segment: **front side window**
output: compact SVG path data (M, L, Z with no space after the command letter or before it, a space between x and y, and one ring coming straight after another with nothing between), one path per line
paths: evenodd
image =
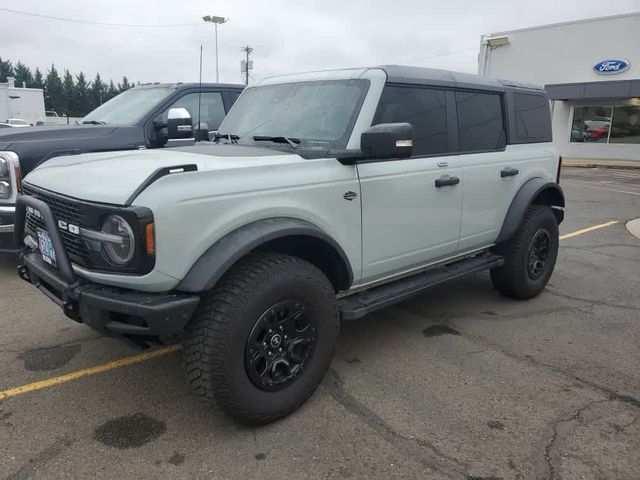
M447 152L446 105L446 95L444 90L431 89L415 87L395 86L386 86L382 94L377 111L374 118L373 124L390 123L401 123L406 122L413 125L413 155L433 155Z
M235 103L219 129L221 134L238 135L241 143L252 143L254 137L286 137L299 140L301 147L322 148L345 148L369 86L367 79L300 82L260 86L245 90Z
M94 110L84 117L82 123L91 124L135 125L147 115L150 111L164 100L170 94L171 88L156 87L154 88L133 88L122 93L113 98Z
M611 124L611 120L613 112L613 107L609 106L585 106L583 107L575 107L570 138L571 142L580 142L607 143Z
M464 92L459 91L455 93L458 122L460 152L492 151L504 149L506 145L506 136L504 126L502 103L501 96L497 94L486 93Z
M172 104L162 115L162 119L166 121L169 108L186 108L191 116L193 125L197 125L199 117L201 123L206 123L209 131L217 130L225 115L225 111L221 93L205 92L201 93L191 93L182 97Z

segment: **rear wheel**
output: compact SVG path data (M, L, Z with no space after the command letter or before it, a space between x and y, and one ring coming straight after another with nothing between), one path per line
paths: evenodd
M494 286L498 291L507 296L522 299L529 299L539 294L546 286L553 272L557 257L559 245L559 235L556 217L550 207L542 205L532 205L527 212L526 216L513 238L504 244L495 247L495 252L503 256L505 261L503 266L491 270L491 279Z
M229 272L213 290L204 296L194 317L188 326L185 338L185 365L189 379L195 392L218 405L227 414L244 424L264 424L286 415L298 408L316 389L328 369L338 337L339 317L333 287L321 271L311 264L298 258L280 254L258 254L245 258Z

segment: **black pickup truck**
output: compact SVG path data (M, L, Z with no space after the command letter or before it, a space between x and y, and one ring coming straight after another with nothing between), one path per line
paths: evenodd
M170 109L186 109L193 122L191 132L197 127L201 135L204 125L211 132L215 131L243 89L243 85L221 84L162 84L158 83L137 86L120 94L91 112L76 125L66 126L47 126L0 129L0 253L14 252L13 231L16 198L19 193L21 178L46 160L57 156L93 152L165 147L173 137L171 129L167 128L167 117ZM182 133L177 137L185 137Z

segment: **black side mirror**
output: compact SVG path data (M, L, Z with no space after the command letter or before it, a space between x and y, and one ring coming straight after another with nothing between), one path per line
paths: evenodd
M406 158L411 156L412 152L413 128L411 124L407 123L387 123L373 126L361 134L361 149L365 158Z
M168 110L167 121L168 139L180 139L193 137L193 128L191 116L186 108L172 108Z

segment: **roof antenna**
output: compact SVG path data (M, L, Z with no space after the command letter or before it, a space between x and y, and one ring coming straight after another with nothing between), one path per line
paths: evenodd
M201 106L202 84L202 62L203 48L201 44L200 49L200 55L199 78L198 101L198 122L196 130L197 134L196 141L201 141Z

